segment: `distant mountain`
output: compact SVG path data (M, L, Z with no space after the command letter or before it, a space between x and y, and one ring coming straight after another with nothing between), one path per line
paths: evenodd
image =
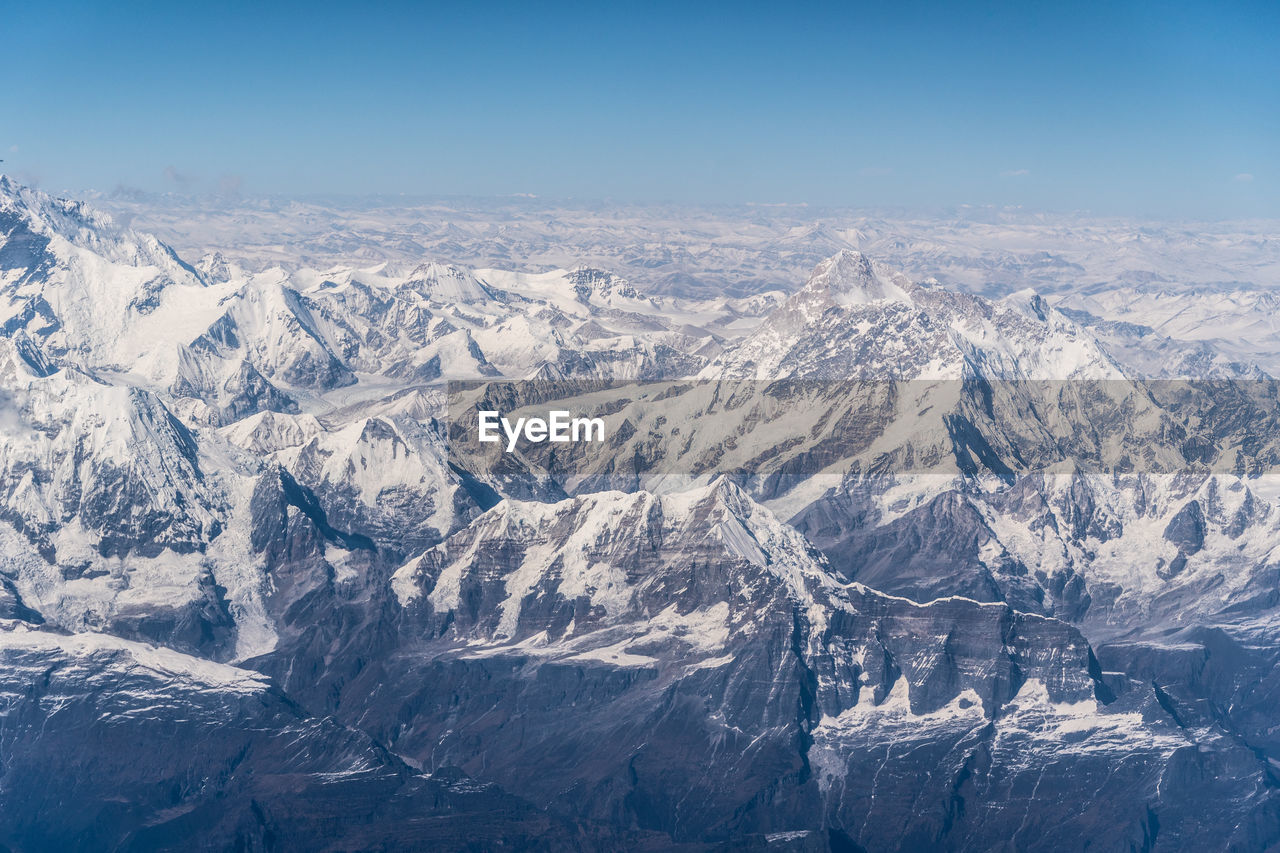
M648 295L702 299L745 295L796 288L815 265L844 249L858 250L917 280L933 277L948 289L996 298L1030 287L1048 298L1138 288L1170 291L1272 289L1280 261L1274 221L1168 221L1100 216L1086 212L1051 214L1018 208L979 206L926 210L843 208L803 204L716 206L637 204L561 199L497 198L241 199L121 193L94 197L93 202L156 233L191 259L218 252L247 269L362 267L384 262L404 273L432 257L475 268L516 268L541 272L585 265L614 272Z
M1280 371L1280 325L1276 320L1280 299L1273 290L1232 287L1182 289L1118 288L1107 291L1065 295L1060 307L1094 326L1111 341L1117 353L1129 353L1135 369L1149 375L1172 376L1246 376Z
M993 379L1086 379L1123 378L1123 372L1087 332L1032 293L1019 293L998 301L947 291L932 283L917 284L856 252L845 251L817 266L808 282L745 338L703 371L702 377L803 378L809 380L958 378L967 374Z

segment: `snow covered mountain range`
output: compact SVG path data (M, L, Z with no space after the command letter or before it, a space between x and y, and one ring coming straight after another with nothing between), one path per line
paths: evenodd
M707 298L707 288L643 288L595 265L526 271L374 257L368 265L255 264L212 253L194 262L92 209L0 179L0 802L0 844L13 849L218 847L328 849L1260 849L1279 843L1280 513L1271 472L1280 458L1269 330L1242 347L1187 317L1266 300L1263 293L1127 298L1110 291L1011 292L997 299L912 276L843 246L800 281ZM610 388L610 442L601 455L461 457L450 451L450 379L489 395L547 386L575 396ZM658 406L635 390L671 381ZM1050 461L1036 449L1071 435Z

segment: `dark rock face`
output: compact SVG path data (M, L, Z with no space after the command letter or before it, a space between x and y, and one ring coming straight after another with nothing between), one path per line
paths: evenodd
M1192 555L1203 549L1205 534L1205 518L1200 504L1196 501L1191 501L1180 510L1169 522L1164 531L1164 538L1177 546L1181 554Z
M19 620L36 624L40 624L43 620L39 613L26 605L10 578L0 576L0 619L13 620Z
M21 274L15 283L19 285L27 280L40 277L52 267L56 260L48 250L49 238L33 232L27 219L16 211L0 211L0 260L0 272L20 271Z
M206 384L187 374L180 375L173 385L172 390L175 395L204 399L215 407L213 421L218 424L233 423L258 412L265 411L295 414L300 411L296 401L273 385L249 361L241 361L238 366L219 386L212 383Z
M183 656L102 639L87 646L62 635L20 631L6 638L0 687L7 699L0 735L6 758L0 777L0 839L15 849L184 850L198 837L201 845L221 849L496 849L567 850L599 849L624 842L605 831L560 821L488 784L476 783L454 769L424 777L365 736L324 717L310 717L259 677L210 663L184 672Z
M995 571L982 560L982 548L995 538L976 508L959 492L950 492L888 524L878 527L862 526L846 520L826 536L816 535L823 531L807 529L822 515L831 515L831 509L824 506L811 507L796 523L796 528L810 536L836 566L845 568L851 579L919 601L928 601L941 595L959 595L985 602L1006 600L1024 610L1040 610L1035 589L1020 590L1000 581L1017 573L1020 567L1008 566L998 579ZM950 567L943 576L936 569L941 563Z

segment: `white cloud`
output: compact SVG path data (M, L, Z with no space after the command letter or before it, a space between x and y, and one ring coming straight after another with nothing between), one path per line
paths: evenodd
M1233 181L1240 183L1248 183L1254 181L1254 175L1249 173L1241 173L1234 176Z
M1020 168L1018 169L1004 170L999 174L1003 177L1021 177L1030 175L1030 170L1025 168Z
M11 392L0 389L0 428L7 433L14 433L20 429L28 428L22 414L21 408L17 400Z
M10 153L16 153L19 151L19 147L17 144L13 144L8 149Z

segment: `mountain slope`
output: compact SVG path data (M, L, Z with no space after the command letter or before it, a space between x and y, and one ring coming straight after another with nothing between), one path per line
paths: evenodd
M723 479L707 488L673 495L603 493L552 505L505 502L395 575L394 585L405 612L406 647L357 683L376 698L359 713L400 751L424 762L449 761L484 772L535 801L578 814L613 815L683 838L720 838L827 827L831 835L869 848L990 847L1017 834L1033 848L1068 833L1098 849L1126 849L1151 833L1149 814L1158 813L1173 845L1203 845L1226 834L1250 845L1264 830L1235 828L1251 820L1275 823L1275 803L1256 788L1268 771L1247 749L1211 729L1189 734L1167 718L1151 686L1102 673L1082 636L1063 623L954 597L923 606L842 582L795 533ZM1199 794L1200 774L1227 774L1233 811L1214 824L1178 817ZM1073 789L1079 778L1094 778L1103 793L1095 809L1081 813L1065 797L1038 802L1033 821L1027 795L1037 781L1059 791ZM931 769L922 789L913 761L888 761L916 755Z

